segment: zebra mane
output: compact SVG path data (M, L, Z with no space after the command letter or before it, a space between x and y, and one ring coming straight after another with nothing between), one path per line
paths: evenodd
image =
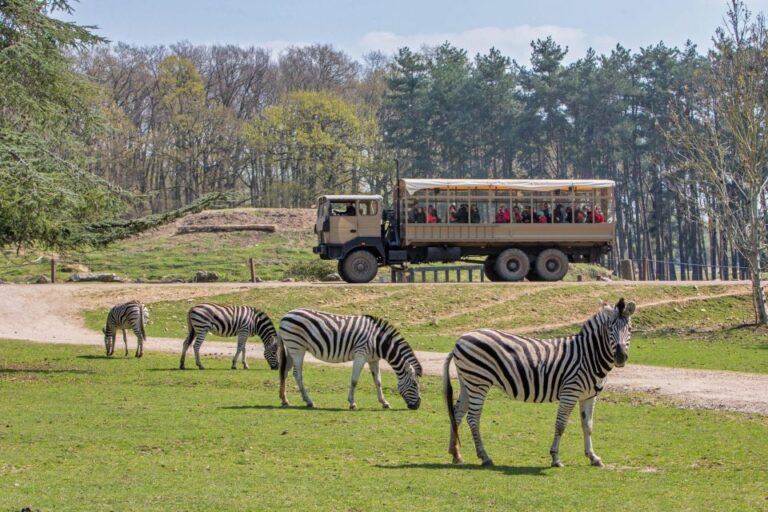
M407 351L409 357L408 362L413 368L413 370L417 376L421 376L423 370L411 347L397 329L385 319L371 315L361 315L365 318L369 319L375 323L379 329L388 333L392 339L397 337Z

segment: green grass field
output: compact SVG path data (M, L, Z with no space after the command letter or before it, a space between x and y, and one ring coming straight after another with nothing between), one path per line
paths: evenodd
M562 458L568 467L556 470L547 466L556 404L521 404L491 393L482 419L486 447L498 466L488 469L477 466L467 426L461 428L466 465L453 467L446 452L448 427L439 378L424 379L422 409L410 412L396 393L394 375L383 374L385 392L395 408L380 411L371 381L364 379L358 389L359 411L347 411L348 370L309 366L304 378L320 409L278 408L276 373L269 371L264 361L254 362L251 371L230 371L228 360L211 358L208 371L177 371L177 355L147 353L143 359L104 359L96 347L58 346L1 341L0 354L0 510L150 510L449 510L765 510L766 467L768 426L766 417L707 411L680 410L645 395L606 394L596 407L594 444L608 468L591 468L582 453L581 431L574 416L562 444ZM289 393L295 404L300 399L292 381Z
M309 287L297 289L259 289L210 297L213 302L253 305L265 309L276 324L288 310L298 307L308 307L345 314L366 313L384 316L398 326L416 350L447 352L451 350L459 334L475 328L490 327L514 331L518 328L534 329L533 334L548 337L577 333L580 325L572 322L574 318L584 318L595 312L600 298L614 300L623 295L641 304L663 299L697 298L702 294L719 295L729 291L727 287L666 286L652 287L571 285L552 286L532 285L445 286L423 285L344 287ZM634 334L629 362L664 366L768 373L768 344L765 331L740 326L751 320L751 298L747 295L690 301L680 304L666 304L640 309L634 318ZM150 304L152 320L148 327L148 336L183 339L186 335L186 313L191 303L185 300ZM107 309L86 312L86 325L95 330L101 329ZM543 317L547 322L566 324L556 329L536 330Z

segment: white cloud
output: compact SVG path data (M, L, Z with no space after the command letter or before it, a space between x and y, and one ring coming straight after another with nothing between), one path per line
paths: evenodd
M403 35L387 32L369 32L361 38L359 45L364 52L378 50L388 53L394 53L400 48L407 46L414 50L419 50L424 46L437 46L447 41L454 46L465 49L471 58L478 53L485 54L492 47L499 49L502 53L522 64L528 64L531 50L530 42L536 39L543 39L550 36L560 45L569 48L566 61L571 62L584 56L588 48L592 47L599 53L608 53L618 43L615 38L607 36L590 36L580 29L553 25L532 26L527 24L508 28L492 27L477 28L460 32L446 32Z

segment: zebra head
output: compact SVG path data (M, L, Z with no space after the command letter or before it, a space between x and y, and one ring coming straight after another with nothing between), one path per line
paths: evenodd
M110 332L105 328L101 328L104 335L104 341L106 352L107 357L113 356L115 344L115 340L116 334L115 332Z
M403 372L398 375L398 390L405 401L408 408L412 410L417 410L420 406L421 399L418 379L418 375L412 366L406 366Z
M614 351L614 363L616 367L623 367L627 361L631 335L631 315L634 313L636 306L634 302L625 303L624 298L621 298L615 306L610 314L608 329L609 342Z
M267 361L269 365L271 370L277 370L279 365L278 356L278 344L276 340L276 335L268 337L264 339L264 356Z

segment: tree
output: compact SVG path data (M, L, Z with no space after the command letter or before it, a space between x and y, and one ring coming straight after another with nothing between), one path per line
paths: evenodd
M0 3L0 141L0 245L62 247L79 243L67 235L73 226L112 219L120 210L120 193L103 180L87 171L84 147L99 128L99 119L93 107L98 91L70 68L70 62L65 52L103 41L84 27L54 19L49 15L54 11L71 11L66 0L7 0Z
M694 103L680 103L671 128L667 132L668 141L676 148L682 178L699 182L704 188L704 193L716 199L707 212L706 223L714 219L722 225L729 240L747 262L751 275L756 322L763 325L768 323L761 273L761 256L768 243L766 189L768 182L768 65L768 36L763 15L753 18L741 0L731 0L725 26L717 29L713 48L708 55L709 67L697 87L702 101ZM692 198L700 205L701 195Z

